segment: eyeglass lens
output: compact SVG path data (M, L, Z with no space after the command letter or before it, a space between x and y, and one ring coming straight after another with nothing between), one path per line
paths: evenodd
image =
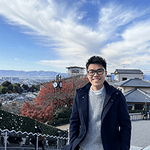
M104 73L104 69L102 68L100 69L94 70L90 70L88 71L89 75L94 75L96 72L98 75L102 75Z

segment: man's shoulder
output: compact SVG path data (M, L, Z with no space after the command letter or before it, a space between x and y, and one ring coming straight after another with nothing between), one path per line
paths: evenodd
M120 90L115 87L111 85L107 82L105 80L104 86L105 84L105 89L106 87L107 91L109 91L109 93L113 94L114 93L118 94L123 95L123 94Z

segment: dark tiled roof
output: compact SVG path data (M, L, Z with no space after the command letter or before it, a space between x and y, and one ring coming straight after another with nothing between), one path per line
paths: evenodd
M114 73L115 74L143 74L143 72L141 70L137 69L116 69Z
M149 87L150 89L150 83L149 82L138 78L133 78L135 79L130 79L123 81L120 82L115 84L115 86L122 87Z
M71 67L65 67L68 69L74 68L85 69L84 67L73 66Z
M150 93L148 93L140 89L134 89L124 94L125 98L126 98L126 102L141 102L139 103L144 102L145 103L146 102L150 103Z

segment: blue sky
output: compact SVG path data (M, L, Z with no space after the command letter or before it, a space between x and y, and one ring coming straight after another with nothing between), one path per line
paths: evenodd
M12 0L14 1L6 0L0 0L0 70L12 70L35 71L43 70L47 71L66 72L66 67L73 66L77 66L84 67L88 58L94 55L98 55L104 57L106 60L108 65L107 69L109 73L116 71L114 70L123 68L130 69L141 69L146 74L150 74L150 0L72 0Z

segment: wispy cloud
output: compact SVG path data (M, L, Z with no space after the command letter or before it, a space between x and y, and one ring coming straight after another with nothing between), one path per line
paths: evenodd
M128 68L140 68L145 69L146 67L149 71L150 67L149 68L150 62L149 60L150 56L150 28L148 24L150 23L150 20L145 20L147 21L143 21L137 22L131 25L120 35L122 40L114 42L107 44L103 50L102 49L103 57L104 55L107 59L112 61L111 65L112 64L114 64L114 67L117 68L127 67Z
M12 0L14 1L6 0L0 0L0 14L6 18L8 23L15 25L20 26L25 34L37 35L40 39L44 40L43 45L48 46L59 56L59 60L39 60L38 64L39 63L43 65L52 65L55 67L64 67L74 65L84 66L88 58L92 55L101 55L107 59L109 72L113 72L117 68L122 68L123 66L127 66L131 68L136 68L140 67L144 69L145 64L150 70L150 60L149 62L150 52L149 42L150 40L150 20L141 16L148 15L150 11L150 7L146 7L143 9L140 7L136 7L121 5L113 3L109 3L104 6L99 8L99 12L97 12L99 15L98 22L93 26L97 28L94 28L80 22L86 17L87 14L85 10L82 12L80 8L82 4L88 2L84 0L79 2L68 4L70 3L51 0L44 1L36 0ZM98 0L94 0L90 3L94 5L101 2Z

